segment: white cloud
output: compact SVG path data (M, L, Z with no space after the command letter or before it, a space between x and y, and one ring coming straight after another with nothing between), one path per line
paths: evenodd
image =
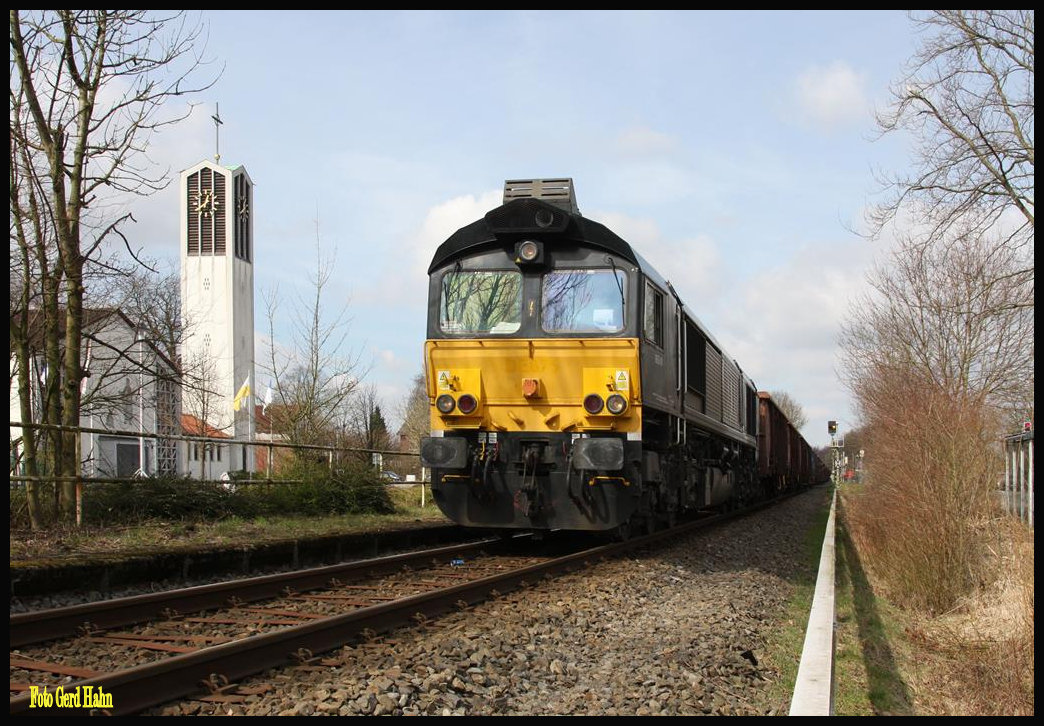
M874 252L873 247L860 238L851 237L826 244L805 245L779 264L742 282L736 289L743 291L730 299L719 330L710 330L762 390L781 390L790 393L804 408L810 420L803 433L813 446L826 441L825 420L849 417L847 396L837 377L835 352L838 331L852 301L865 287L864 272Z
M407 236L397 247L398 252L386 259L383 274L371 284L366 286L357 293L356 300L363 304L407 306L417 318L422 320L427 288L427 270L436 249L457 230L483 217L487 212L501 204L502 189L486 192L478 196L468 195L453 198L429 208L420 227Z
M424 261L425 270L436 248L458 229L479 219L492 209L502 205L502 190L498 189L486 192L477 197L473 195L465 195L448 200L429 209L417 239L421 249L429 251L428 259Z
M700 300L719 296L721 283L721 259L717 244L713 239L705 235L683 238L665 238L656 222L612 212L604 213L595 212L591 218L605 225L632 246L651 266L672 283L687 305L698 305Z
M835 61L825 66L814 66L807 69L797 78L795 93L800 115L804 118L823 128L830 129L864 118L870 106L864 90L865 76L857 73L844 61Z

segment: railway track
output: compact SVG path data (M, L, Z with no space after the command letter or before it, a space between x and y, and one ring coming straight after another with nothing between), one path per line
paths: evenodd
M116 715L133 713L206 688L218 699L239 679L288 662L306 660L344 644L411 623L423 623L439 614L486 600L553 574L571 571L605 558L729 518L720 514L622 543L584 548L561 541L536 546L522 538L504 542L494 540L332 566L12 616L10 620L11 656L11 714L41 715L70 714L69 708L59 708L52 697L60 686L63 694L108 694L112 706L96 709Z

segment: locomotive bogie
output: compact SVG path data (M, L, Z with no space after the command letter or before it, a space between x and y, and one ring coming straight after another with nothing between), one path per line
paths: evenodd
M455 459L437 468L431 459L425 462L434 466L433 493L438 506L453 520L463 525L502 528L601 530L613 529L632 517L640 503L642 490L638 464L641 460L641 444L620 434L455 431L424 441L421 457L431 456L433 447L440 446L453 451Z

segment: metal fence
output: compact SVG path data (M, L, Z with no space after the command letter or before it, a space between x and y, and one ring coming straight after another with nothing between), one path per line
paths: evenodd
M365 454L377 465L385 457L396 457L419 458L419 452L365 448L343 445L319 445L294 443L273 438L260 440L244 440L227 437L215 437L184 435L161 434L79 426L70 426L10 421L11 428L31 428L37 430L73 431L79 434L97 434L125 439L129 441L146 440L168 440L174 442L194 443L212 446L257 448L270 452L267 457L266 476L271 477L272 452L276 450L308 451L313 452L333 465L338 458L347 454ZM55 481L76 479L84 481L107 482L130 481L157 475L155 471L140 472L133 478L98 477L87 475L75 477L30 477L19 474L20 462L13 459L10 475L11 481L29 481L40 480ZM260 482L268 479L259 472L253 472L249 479ZM186 472L174 472L180 476Z
M1005 453L1005 476L1002 502L1005 510L1025 523L1032 529L1034 519L1033 444L1034 440L1033 431L1029 430L1022 433L1006 437L1004 441Z

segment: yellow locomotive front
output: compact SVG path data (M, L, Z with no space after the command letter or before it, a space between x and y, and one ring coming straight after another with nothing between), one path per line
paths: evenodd
M641 498L642 414L640 355L634 300L640 274L635 257L626 243L603 226L580 217L567 179L543 182L507 183L504 204L449 238L436 253L431 265L425 363L431 410L431 436L421 442L422 465L431 468L434 499L449 518L463 525L502 528L605 530L618 527L629 520Z

